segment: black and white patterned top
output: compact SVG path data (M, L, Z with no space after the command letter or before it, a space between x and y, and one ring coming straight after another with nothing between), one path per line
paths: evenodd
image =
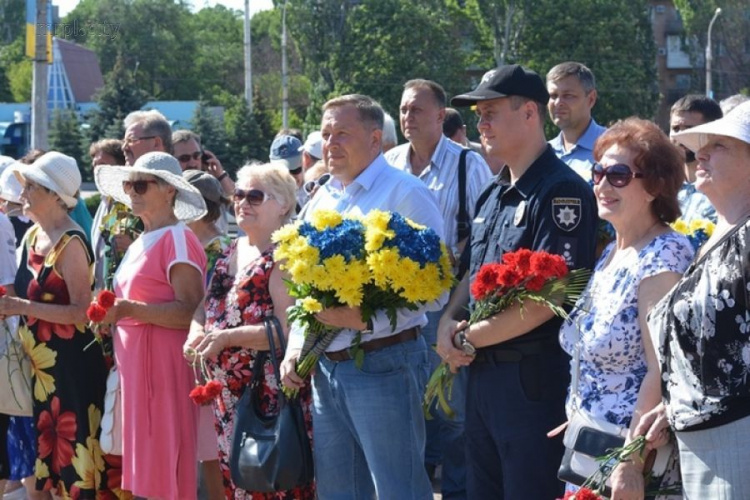
M692 263L676 286L652 310L649 316L649 326L660 362L662 375L662 388L670 424L678 431L704 429L719 426L750 415L750 314L749 308L750 256L750 218L726 235L704 255Z

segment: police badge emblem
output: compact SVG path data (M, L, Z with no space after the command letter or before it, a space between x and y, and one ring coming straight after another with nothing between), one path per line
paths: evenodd
M582 203L580 198L552 198L552 213L554 222L557 227L564 231L569 232L575 229L578 225L581 219Z

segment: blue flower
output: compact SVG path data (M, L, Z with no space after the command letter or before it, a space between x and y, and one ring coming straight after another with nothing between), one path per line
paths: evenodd
M398 248L400 256L405 258L409 258L423 266L427 263L432 262L438 262L441 254L440 239L433 229L427 228L420 230L416 229L408 224L402 215L393 212L388 226L390 230L394 231L395 237L386 241L384 247L394 247Z
M364 233L365 229L363 224L359 221L350 219L345 219L338 226L319 231L308 222L304 222L299 229L299 234L307 239L308 243L319 250L321 262L326 259L335 255L342 255L347 263L353 260L361 259L364 254L364 246L365 242Z

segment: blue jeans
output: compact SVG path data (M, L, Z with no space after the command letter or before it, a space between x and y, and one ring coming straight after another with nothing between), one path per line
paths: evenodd
M430 409L431 420L426 420L426 440L425 463L435 465L442 463L441 491L444 500L457 500L466 498L466 460L464 428L466 387L468 375L468 368L462 368L454 378L449 404L454 412L453 418L448 417L438 405ZM431 372L437 368L441 360L439 356L432 347L436 344L438 324L443 310L427 313L428 325L421 330L429 348L429 359Z
M376 498L387 499L433 499L431 488L423 463L425 437L424 422L421 404L428 373L427 346L422 336L417 339L367 353L361 370L356 367L354 361L334 362L321 356L313 381L313 444L318 497L322 500L343 500Z

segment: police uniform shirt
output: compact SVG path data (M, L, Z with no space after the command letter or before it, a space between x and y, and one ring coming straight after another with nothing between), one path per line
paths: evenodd
M532 250L542 250L564 256L569 269L586 268L590 269L594 266L597 222L597 209L594 195L589 185L569 167L556 156L552 148L548 147L532 164L515 184L511 184L508 168L506 166L480 197L472 227L470 276L472 283L482 265L501 261L503 253L524 248ZM562 319L553 318L531 331L507 342L501 343L504 348L516 343L557 337Z

